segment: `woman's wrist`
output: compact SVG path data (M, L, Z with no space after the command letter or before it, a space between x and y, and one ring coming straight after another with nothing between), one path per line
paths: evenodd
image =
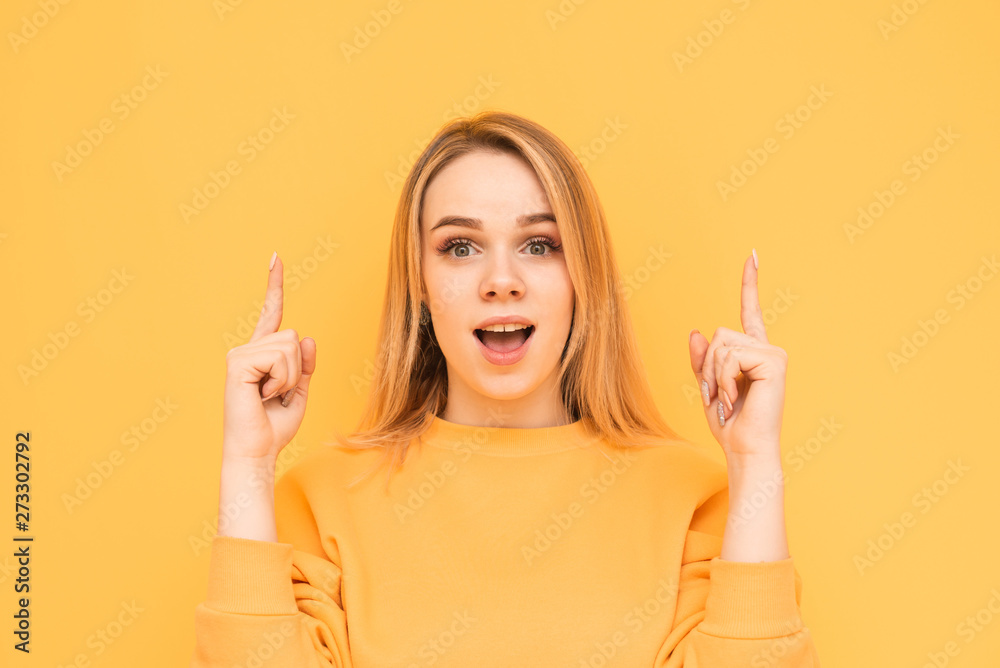
M770 456L758 458L731 458L726 462L729 476L729 510L720 558L730 561L755 562L783 560L789 557L785 523L784 500L784 476L779 457Z
M273 459L224 458L221 473L218 524L218 535L270 541L277 541L274 511L274 489L275 467Z

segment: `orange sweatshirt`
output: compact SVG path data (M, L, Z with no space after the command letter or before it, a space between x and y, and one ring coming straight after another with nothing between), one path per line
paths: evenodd
M330 667L382 668L527 666L562 667L806 668L820 666L813 640L800 615L801 580L790 559L746 564L719 559L728 508L727 471L699 445L677 440L627 451L590 436L582 422L546 428L473 427L436 418L421 442L413 440L403 468L384 487L384 467L349 489L348 484L375 464L382 453L327 446L306 454L274 485L278 543L215 535L211 548L206 600L196 606L193 668L305 668Z

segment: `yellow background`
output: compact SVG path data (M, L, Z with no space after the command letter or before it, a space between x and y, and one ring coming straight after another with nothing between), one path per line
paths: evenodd
M3 343L4 543L0 565L1 662L7 665L69 666L80 653L97 666L186 666L193 644L193 608L205 595L209 549L193 544L217 519L224 353L245 340L260 308L272 250L286 262L285 326L317 340L319 361L306 420L283 460L285 466L356 422L367 390L399 178L447 116L493 108L514 111L548 126L586 161L608 214L619 264L634 286L629 302L660 407L680 434L712 445L686 352L690 329L739 328L739 284L743 260L756 246L769 339L790 355L783 439L790 548L804 581L803 613L825 666L921 666L950 642L961 651L947 665L985 667L1000 654L1000 618L970 635L958 625L1000 598L996 421L1000 282L986 267L998 250L998 4L987 0L813 3L756 0L664 3L553 0L496 4L399 0L399 11L350 57L343 50L390 2L74 2L7 0L0 9L2 90L0 259L7 295ZM14 440L27 429L32 442L32 654L12 650ZM117 449L121 458L88 498L67 509L65 499ZM241 170L194 216L182 212L232 160ZM724 197L718 187L765 145L778 149ZM252 158L243 141L267 128L276 110L293 117ZM103 127L112 129L68 172L53 165ZM133 602L142 609L111 645L95 642ZM889 198L894 180L902 193L862 230L857 210ZM866 569L855 562L880 540L888 549ZM898 539L887 532L908 511L916 520ZM968 468L960 478L944 479L951 461ZM914 500L938 481L936 503ZM943 319L932 336L921 334L938 311ZM916 172L912 160L926 151L931 164ZM21 375L41 353L38 374ZM799 115L798 127L780 123L786 114ZM121 440L133 428L142 441Z

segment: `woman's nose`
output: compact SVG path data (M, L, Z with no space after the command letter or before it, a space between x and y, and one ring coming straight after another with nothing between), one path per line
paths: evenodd
M513 294L518 295L522 293L524 289L523 282L513 260L507 257L498 257L491 260L488 264L483 282L483 292L488 294L499 295Z

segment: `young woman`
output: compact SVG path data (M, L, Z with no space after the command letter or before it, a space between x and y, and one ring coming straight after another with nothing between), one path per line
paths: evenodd
M745 334L719 327L710 341L693 329L688 349L712 433L726 453L726 467L670 430L656 409L632 330L605 216L592 184L570 148L541 126L513 114L491 111L447 123L419 157L403 187L392 235L388 276L369 403L356 433L304 455L275 485L275 458L300 427L317 358L315 341L281 329L283 264L272 255L265 307L250 341L227 353L220 515L230 518L212 542L207 598L195 611L196 646L191 666L345 667L488 666L818 667L815 645L800 616L801 583L785 538L780 440L787 354L767 341L758 300L756 252L743 264L741 320ZM388 462L382 484L370 474Z

